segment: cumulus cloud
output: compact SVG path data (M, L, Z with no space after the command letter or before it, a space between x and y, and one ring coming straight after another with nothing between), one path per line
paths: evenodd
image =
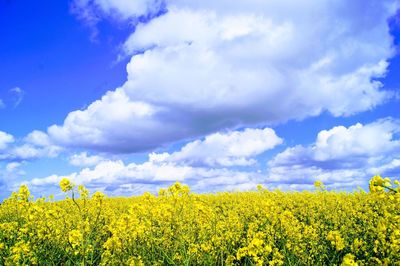
M52 145L51 141L48 136L48 135L43 132L36 130L28 134L24 139L26 143L27 143L41 147L44 147Z
M42 132L38 131L34 131L29 134L23 139L16 139L11 135L0 131L0 161L16 161L31 160L46 157L56 157L62 150L62 148L51 143L48 135Z
M67 117L62 125L52 125L47 132L57 145L118 153L148 150L174 141L198 137L221 130L266 125L314 116L326 111L335 116L347 116L373 108L389 99L393 93L382 89L383 84L378 79L386 74L389 59L393 56L392 38L386 20L396 13L398 1L343 1L303 1L295 4L284 1L252 1L166 1L168 12L135 26L135 30L124 44L124 51L132 56L127 68L128 79L120 88L109 92L86 109L72 112ZM108 14L120 14L123 18L152 12L150 6L157 10L161 2L157 1L83 1L84 5L96 5Z
M59 153L63 149L57 146L39 147L24 143L26 144L17 145L8 149L4 153L0 152L0 160L14 161L31 160L47 157L56 157Z
M99 32L96 25L105 17L110 17L119 20L129 20L130 22L135 24L140 18L150 18L157 15L161 11L164 9L165 5L163 0L136 0L132 1L122 0L75 0L71 2L71 11L77 18L85 23L91 30L91 40L96 42Z
M98 164L102 161L105 161L105 158L102 157L97 155L88 155L88 153L86 152L81 152L81 153L70 156L69 161L70 164L76 166L93 166Z
M13 172L21 166L21 163L17 162L10 162L12 163L8 163L6 166L6 171L9 172Z
M91 12L94 16L97 12L101 12L97 16L107 15L108 16L112 16L116 18L120 15L120 19L139 18L137 17L153 15L160 11L163 8L164 4L162 0L137 0L133 1L119 0L75 0L73 2L72 9L78 9L74 11L82 14L82 16L88 16Z
M254 189L257 184L262 184L271 189L299 190L312 189L314 180L322 180L329 188L344 189L353 189L358 186L365 187L368 181L373 175L380 174L384 176L397 177L400 173L400 120L385 118L365 125L360 123L348 127L338 126L319 132L314 143L307 146L299 145L285 149L268 162L267 170L256 170L255 166L245 170L236 166L244 166L252 163L259 159L257 156L283 142L272 129L248 129L240 131L210 134L204 138L187 143L178 151L171 153L150 153L148 160L142 163L125 163L120 160L101 160L95 165L66 176L78 184L84 184L94 190L102 190L111 195L124 195L137 194L146 191L156 192L160 187L164 187L178 181L189 184L193 190L200 192L207 191L217 191L241 189ZM63 176L53 175L43 178L37 178L29 181L29 185L37 192L49 187L56 187ZM75 157L90 158L86 153Z
M137 192L141 189L147 188L154 192L161 186L168 185L176 181L185 182L197 191L215 190L251 189L258 183L262 182L262 174L253 172L234 169L235 166L244 166L255 163L255 157L283 142L282 139L278 137L272 129L266 128L264 129L247 129L240 131L216 133L207 136L202 140L196 140L188 143L179 151L172 153L150 153L147 161L143 163L125 163L120 160L107 160L100 156L90 156L85 152L70 157L70 163L79 166L91 166L66 176L78 184L82 183L90 187L103 190L111 194L124 194ZM58 175L53 175L48 177L34 179L29 182L36 190L48 186L57 186L62 177Z
M321 180L333 186L346 186L353 187L356 185L365 185L367 180L377 174L395 176L400 174L400 166L399 162L400 154L400 141L398 133L400 132L400 121L388 118L364 125L358 123L349 127L338 126L328 130L324 130L319 133L314 144L307 146L300 145L288 148L282 152L275 156L275 158L268 162L269 169L268 178L268 182L285 184L311 184L316 180Z
M0 197L3 197L7 195L6 191L8 192L11 183L17 178L26 174L24 170L21 169L22 164L19 162L11 162L6 164L2 164L0 160Z
M154 148L168 139L170 132L175 132L174 126L156 118L163 108L156 107L148 103L130 100L123 89L118 89L115 91L109 92L99 100L91 104L87 109L71 112L65 120L63 126L54 125L48 128L48 133L52 140L61 145L66 146L79 147L109 151L124 152Z
M166 153L160 154L154 153L150 154L150 161L159 162L174 162L186 165L216 166L244 166L251 165L256 163L255 157L260 154L275 147L284 141L277 136L273 130L269 128L262 129L246 129L243 131L236 131L225 133L216 133L206 136L204 140L198 140L188 143L179 151L170 154Z
M390 153L394 150L399 150L400 146L400 140L394 140L393 135L400 132L400 122L392 119L385 119L377 122L365 125L365 126L360 123L347 128L342 126L335 127L329 130L323 130L318 134L314 150L315 152L315 158L321 161L336 159L348 158L361 156L363 157L372 156L376 156Z
M5 132L1 131L0 132L0 150L4 150L9 144L14 142L15 140L13 136Z
M34 190L39 191L44 188L57 187L61 178L66 177L78 184L84 184L93 190L100 190L104 191L110 195L126 195L132 193L142 193L146 191L157 192L158 188L167 186L177 181L183 182L190 185L193 190L200 192L214 190L212 191L231 190L237 188L255 188L259 177L252 173L236 171L223 168L219 169L178 165L171 163L157 163L149 161L142 164L134 164L136 163L125 164L121 161L104 161L92 168L86 168L78 172L65 176L54 175L44 178L39 178L29 181L28 184Z

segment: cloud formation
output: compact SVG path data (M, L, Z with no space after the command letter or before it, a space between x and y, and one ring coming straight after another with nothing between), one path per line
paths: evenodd
M107 160L99 156L88 156L86 152L70 157L70 163L79 166L92 166L66 176L78 184L84 184L95 189L100 189L114 195L121 193L125 194L136 193L142 189L149 189L154 193L159 187L168 185L176 181L184 182L191 185L192 189L199 191L214 190L251 189L263 180L259 173L234 169L235 166L245 166L256 162L255 158L264 152L282 143L282 139L278 137L272 129L267 128L263 129L246 129L242 131L215 133L207 136L202 140L197 140L187 143L181 150L171 154L165 153L159 154L153 153L149 154L149 160L143 163L125 163L120 160ZM39 190L49 186L57 187L62 177L58 175L53 175L45 178L36 178L29 182L33 189Z
M183 146L180 150L170 153L150 153L148 160L142 163L126 163L120 160L99 160L99 162L66 176L78 184L84 184L94 190L102 190L111 195L131 195L149 191L154 192L177 181L189 184L193 190L198 192L254 189L258 183L272 189L297 190L312 189L314 181L319 180L323 181L329 189L353 189L358 186L366 187L369 179L377 174L396 178L400 173L400 120L385 118L365 125L358 123L349 127L339 126L318 132L314 143L307 146L299 145L287 148L268 161L266 170L252 165L262 163L260 155L282 143L282 139L278 137L272 129L248 129L237 131L211 134L202 139L192 141ZM28 183L35 192L50 187L56 188L63 176L53 175L47 177L33 179ZM86 154L79 154L75 159L80 158L97 161L96 157L91 157ZM241 168L249 165L253 166Z
M69 161L70 164L76 166L93 166L98 164L106 159L98 155L88 155L88 153L86 152L81 152L81 153L70 156Z
M124 44L124 52L132 57L127 67L128 79L121 87L111 91L85 109L69 113L63 124L50 126L47 133L56 144L66 147L75 147L113 153L126 153L150 150L175 141L199 137L222 130L281 123L291 119L301 119L327 112L335 116L347 116L371 109L392 97L394 93L382 89L383 85L378 79L386 74L389 59L393 56L392 38L387 23L388 18L395 14L398 5L398 1L354 1L350 4L346 1L305 1L295 4L284 1L203 1L132 1L134 2L110 0L106 1L82 1L84 11L96 6L108 14L118 14L125 18L151 14L165 3L169 12L136 25L135 30Z
M40 131L34 131L29 134L23 139L16 139L11 135L4 132L0 131L0 161L15 161L15 162L27 160L32 160L41 158L46 157L56 157L61 152L63 148L55 145L51 142L47 134Z
M138 18L142 16L148 16L153 15L157 13L162 9L164 5L164 1L160 0L137 0L133 1L119 0L74 0L72 7L75 8L77 13L83 13L82 16L96 15L100 17L103 16L110 16L114 18L125 19L133 19Z
M248 166L256 163L255 157L266 151L271 149L283 142L283 140L275 134L274 130L268 128L262 129L246 129L243 131L237 131L225 133L216 133L206 136L204 140L197 140L189 143L182 147L180 151L173 152L172 154L166 153L158 154L154 153L150 154L150 161L159 162L173 162L185 165L198 166L207 166L216 167L221 166L225 167L238 166Z
M275 158L268 162L269 171L268 176L268 182L280 184L311 184L316 180L320 180L334 187L355 187L355 185L365 185L368 180L374 175L379 174L385 176L397 177L400 173L400 139L399 135L400 129L400 121L389 118L385 118L366 125L358 123L347 128L343 126L338 126L331 129L319 132L314 144L307 146L298 145L287 149L275 156Z
M0 131L0 151L6 149L9 144L14 142L15 140L13 136L12 135L2 131Z
M164 0L137 0L133 1L119 0L73 0L70 6L71 12L91 30L91 34L90 39L96 43L99 32L97 25L103 18L109 18L121 21L127 20L134 25L136 24L139 19L149 19L155 16L164 9L165 5Z
M179 165L172 163L165 163L161 164L154 162L148 161L142 164L131 163L126 165L121 161L102 161L93 168L85 168L79 172L75 172L66 176L53 175L45 178L37 178L32 180L27 183L34 191L40 191L51 187L56 189L61 179L66 177L78 184L84 184L93 190L101 190L110 195L130 195L140 193L147 191L155 193L161 187L168 186L174 182L179 181L190 185L192 189L198 192L205 191L223 191L235 189L254 189L258 183L260 177L256 173L248 172L244 172L222 168L195 167Z

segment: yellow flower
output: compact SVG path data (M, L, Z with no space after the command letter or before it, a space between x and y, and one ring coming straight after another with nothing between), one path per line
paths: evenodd
M69 191L73 189L73 185L70 181L69 179L65 178L63 178L60 182L60 187L63 192L65 192Z
M92 197L93 200L98 201L102 201L104 199L105 195L101 192L98 191L94 193Z
M343 259L342 264L341 262L341 266L356 266L358 265L356 261L355 260L355 256L351 254L346 254Z
M28 185L21 185L19 189L18 197L19 197L21 201L28 201L30 194L30 192L27 186Z
M344 249L345 245L344 241L339 231L330 231L327 236L327 240L331 242L331 244L335 247L337 251Z
M167 264L216 265L222 264L231 265L317 265L324 261L334 265L393 265L400 260L400 193L396 193L399 185L392 181L376 176L370 181L371 188L376 191L386 190L387 193L344 192L326 191L322 193L268 191L227 192L211 194L190 193L189 187L178 183L167 189L161 190L158 197L146 192L143 196L106 198L102 192L95 192L91 198L83 185L76 188L68 179L61 180L60 186L63 191L79 192L81 199L73 197L58 201L41 199L26 202L31 197L27 186L23 186L0 204L0 265L46 265L48 258L53 258L55 264L80 265L87 263L95 265L163 265ZM315 182L317 187L323 187L322 183Z
M88 198L89 192L85 187L86 186L80 185L78 187L78 191L82 199L83 198Z
M322 181L317 180L317 181L314 182L314 187L318 189L324 189L324 185Z
M74 249L78 247L81 243L82 239L82 235L80 231L78 230L73 230L69 232L68 237L69 242L72 246Z

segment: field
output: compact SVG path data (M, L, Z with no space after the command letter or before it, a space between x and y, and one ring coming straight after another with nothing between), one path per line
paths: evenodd
M375 176L370 182L370 193L359 190L351 193L326 191L322 183L316 182L316 191L298 192L269 191L260 186L257 191L210 194L195 194L190 192L189 188L178 183L154 195L147 193L141 196L129 198L108 198L98 191L92 195L82 186L76 186L65 179L61 181L60 187L66 194L66 200L54 201L50 198L31 199L28 187L23 186L0 205L0 265L173 265L400 265L400 196L398 183Z

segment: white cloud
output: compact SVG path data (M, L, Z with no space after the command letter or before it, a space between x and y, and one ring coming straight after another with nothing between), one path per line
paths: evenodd
M82 16L88 16L91 12L91 14L99 16L103 15L112 16L121 19L136 18L144 16L154 15L162 9L163 5L163 0L137 0L133 1L121 0L76 0L72 3L74 4L75 12L79 12L83 13ZM100 12L103 14L96 14L96 12Z
M52 144L47 134L43 132L36 130L34 131L33 131L26 136L24 140L28 143L31 144L41 147L44 147L52 145Z
M72 165L77 166L92 166L96 165L102 161L104 161L106 160L102 157L97 155L93 155L91 156L86 153L88 152L80 152L82 153L72 155L69 159L69 163Z
M139 23L124 45L125 52L133 56L127 67L128 79L122 87L110 92L84 110L71 112L62 125L51 126L48 130L49 137L59 145L111 152L133 152L151 149L174 141L201 136L224 129L259 126L318 115L325 110L335 116L347 116L373 108L391 97L393 93L382 90L382 84L375 79L385 75L389 60L393 54L392 41L386 20L395 13L397 1L341 1L305 1L295 4L284 1L222 1L167 1L168 12L145 23ZM154 2L142 2L110 1L84 1L84 4L97 5L108 14L118 13L123 17L151 12L149 8Z
M394 176L400 174L400 166L399 162L400 154L400 141L398 134L400 131L400 121L388 118L364 125L358 123L347 128L342 126L335 127L329 130L324 130L319 133L314 144L306 147L300 145L289 148L275 156L268 164L269 168L268 178L268 182L274 183L299 184L311 184L316 180L320 180L335 186L352 186L354 189L354 184L366 184L366 181L374 175L378 174Z
M91 40L96 42L99 32L97 25L104 17L110 17L117 20L129 20L129 23L136 24L139 18L150 18L157 15L164 7L164 0L136 0L132 1L122 0L73 0L71 3L71 12L80 20L84 22L87 27L91 29Z
M266 121L284 120L318 114L325 109L336 115L349 115L359 111L370 109L384 100L388 95L379 90L381 84L370 79L384 75L388 64L384 61L392 55L391 40L386 23L387 11L383 10L376 19L376 25L373 31L358 29L354 24L365 14L359 14L355 18L344 17L333 8L331 14L316 24L313 17L304 17L298 18L296 14L289 13L280 20L263 14L241 13L219 15L211 11L171 8L167 14L146 24L139 25L125 45L127 52L152 48L144 54L134 56L128 66L128 81L124 86L128 93L139 95L140 99L154 103L185 107L192 105L201 110L227 111L227 117L231 108L235 111L241 108L253 115L263 113L258 119ZM375 34L379 41L365 40L367 34ZM325 12L329 5L320 7L317 3L315 8ZM334 19L342 21L343 25L335 25ZM245 117L238 118L247 121L252 119ZM376 53L371 53L373 48L377 48ZM327 41L314 42L315 39ZM153 78L157 72L157 79Z
M57 146L39 147L34 146L29 144L21 144L23 145L18 145L9 149L8 149L6 153L0 154L0 160L29 160L41 158L46 157L55 157L60 153L61 149L61 148Z
M386 163L381 165L377 165L376 167L372 167L368 169L368 173L371 175L374 175L383 173L386 175L393 177L399 178L400 170L400 155L398 154L397 153L397 158L390 160Z
M216 133L206 136L204 140L198 140L188 143L179 151L170 154L166 153L162 154L150 154L150 161L159 162L174 162L186 165L205 165L214 167L219 166L242 166L251 165L255 163L254 157L261 154L266 151L271 149L283 142L283 140L277 136L273 130L269 128L262 129L246 129L243 131L236 131L224 133Z
M1 131L0 132L0 150L6 149L9 144L14 142L15 140L13 136L5 132Z
M0 161L5 160L10 161L14 161L29 160L36 159L44 157L55 157L61 152L63 148L52 144L47 134L39 131L34 131L29 134L25 138L16 140L13 136L6 133L0 131Z
M20 169L22 165L22 163L18 162L10 162L6 164L2 164L0 160L0 191L1 197L2 197L6 196L6 192L9 192L9 184L12 184L12 182L15 182L16 178L17 178L26 174L24 170Z
M22 101L24 97L25 93L21 88L17 87L16 87L9 90L12 99L13 105L13 107L16 108Z
M155 193L158 188L167 186L177 181L183 182L189 184L193 190L198 191L223 190L244 187L248 187L255 188L258 177L251 173L233 171L226 169L214 169L198 167L180 166L173 163L163 163L161 164L148 161L142 164L134 164L136 163L125 164L121 161L102 161L92 169L86 168L78 172L65 176L54 175L44 178L37 178L32 180L27 183L33 191L37 191L50 186L57 187L61 178L67 177L77 184L84 184L93 190L102 190L106 192L110 195L126 195L136 190L132 188L144 187L145 189L138 192L150 191ZM214 186L211 189L210 185Z
M6 106L4 103L4 102L1 98L0 101L0 109L7 107Z
M6 171L10 173L11 173L17 170L21 165L21 163L17 162L10 162L12 163L8 163L6 166Z
M323 130L318 134L315 146L315 158L322 161L324 160L346 158L360 156L375 156L389 153L395 149L400 150L400 140L393 140L393 135L400 132L400 122L389 119L386 120L381 120L377 122L365 125L365 126L359 123L348 128L341 126L335 127L330 130Z
M363 125L359 123L348 127L339 126L319 132L314 143L308 146L300 146L290 147L277 155L268 162L268 169L264 172L253 169L247 171L237 170L236 165L245 165L250 162L263 152L282 142L272 129L249 129L242 131L210 134L203 139L190 142L178 151L171 153L150 153L148 161L141 163L125 163L120 160L101 160L91 168L86 168L66 176L78 184L84 184L93 190L102 190L111 195L122 195L137 194L146 191L156 192L160 187L164 187L178 181L188 184L196 192L211 191L218 191L242 189L254 189L257 184L262 184L271 189L299 190L312 189L314 180L322 180L329 188L344 189L353 189L358 186L366 186L369 179L376 174L388 175L392 177L400 175L400 144L399 140L400 122L394 119L387 118ZM34 191L43 191L49 187L56 187L63 176L54 175L44 178L37 178L28 182ZM82 157L89 157L85 153Z
M173 130L173 125L169 125L155 118L162 109L143 102L135 101L131 101L122 88L115 91L107 93L102 99L94 102L86 109L82 111L76 111L69 113L62 126L53 125L48 130L49 135L52 140L58 144L66 146L89 148L90 149L110 150L120 152L128 152L133 150L148 149L157 146L153 141L158 141L162 143L168 137L169 131Z
M247 129L240 131L212 134L201 140L191 141L180 150L171 154L165 153L160 154L154 153L149 154L149 160L141 164L135 163L126 164L120 160L107 160L100 156L90 156L85 152L70 157L70 163L79 166L92 166L66 176L76 183L83 184L96 189L102 189L112 194L133 192L138 187L148 188L154 192L154 189L164 185L168 185L176 181L188 183L195 191L220 190L247 189L254 188L256 184L262 182L262 177L260 173L235 170L227 167L242 165L247 165L254 162L254 158L267 150L271 149L282 142L272 129ZM45 178L32 179L29 184L38 189L51 185L57 186L62 177L57 175L53 175ZM149 184L154 184L152 188L149 188Z

